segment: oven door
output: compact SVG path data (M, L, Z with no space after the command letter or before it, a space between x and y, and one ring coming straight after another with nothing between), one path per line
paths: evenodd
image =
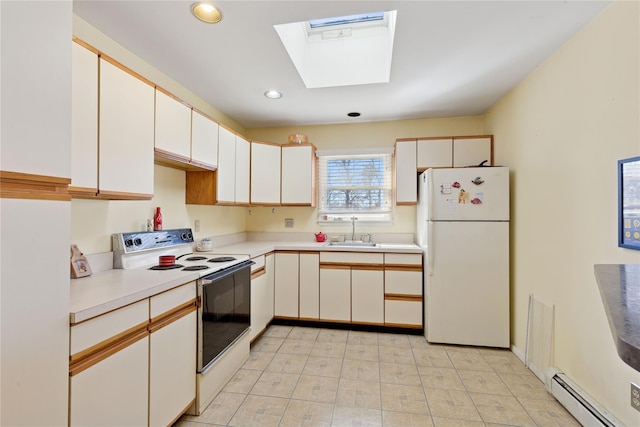
M249 330L250 322L251 295L250 269L253 262L248 260L203 277L198 282L198 295L200 304L198 310L198 361L197 372L202 373L228 348L245 333Z

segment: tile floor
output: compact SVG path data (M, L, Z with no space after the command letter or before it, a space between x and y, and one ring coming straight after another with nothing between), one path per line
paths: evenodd
M507 350L430 344L422 336L271 325L252 347L249 359L218 395L200 417L184 415L174 426L180 427L233 426L243 427L296 426L400 426L441 427L558 426L567 427L580 425L545 389L542 382L532 374L514 354Z

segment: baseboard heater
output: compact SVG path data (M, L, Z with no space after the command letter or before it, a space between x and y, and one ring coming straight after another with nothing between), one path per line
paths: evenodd
M566 408L569 413L585 427L624 427L624 425L591 398L565 375L561 372L553 368L548 371L547 379L549 378L547 386L548 391Z

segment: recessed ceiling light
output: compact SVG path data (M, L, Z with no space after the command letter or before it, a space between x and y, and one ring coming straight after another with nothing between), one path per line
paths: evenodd
M347 114L350 117L358 117L362 114L358 112L351 112Z
M265 92L264 91L264 96L270 99L279 99L283 97L282 93L276 90L269 90Z
M191 8L193 15L200 20L206 23L216 23L220 22L222 18L222 14L220 10L216 8L213 4L206 2L199 2L192 4Z

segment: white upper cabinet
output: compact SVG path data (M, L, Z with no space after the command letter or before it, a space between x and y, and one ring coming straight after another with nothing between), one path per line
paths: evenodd
M310 144L291 144L281 146L282 163L281 164L281 205L310 206L315 206L315 147Z
M250 200L250 142L243 138L236 135L236 154L235 159L236 163L235 168L235 204L248 205Z
M218 163L216 185L217 204L235 204L235 186L236 164L236 135L223 127L219 127L218 155Z
M218 164L218 149L219 125L214 121L192 109L191 132L191 162L195 164L212 169L216 168Z
M95 196L98 191L98 55L76 43L72 43L72 117L71 186L69 190L72 195L78 195Z
M417 204L417 170L416 153L417 149L415 140L410 141L397 141L395 147L395 173L396 177L395 181L396 185L395 193L397 205Z
M156 93L155 104L156 108L155 115L155 150L162 150L163 154L184 162L189 163L191 156L191 109L163 91L156 89Z
M453 138L445 138L441 139L417 139L417 166L418 170L424 170L428 168L445 167L451 167L453 164Z
M280 205L281 159L281 152L280 145L255 142L251 142L251 204Z
M99 123L99 194L109 198L137 198L144 199L153 197L154 175L154 106L155 90L153 86L101 58L100 62Z
M478 166L481 162L486 161L485 165L489 166L493 165L492 141L492 136L486 136L482 137L455 137L453 140L453 167Z

